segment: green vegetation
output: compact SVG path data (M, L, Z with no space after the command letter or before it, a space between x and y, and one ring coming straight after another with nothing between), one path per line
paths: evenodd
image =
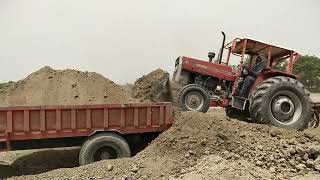
M293 72L300 75L300 77L299 81L305 85L307 89L313 92L320 92L320 58L319 58L315 56L304 55L296 62L294 64L293 68ZM287 66L288 62L289 61L285 60L279 63L274 67L275 69L285 71ZM249 58L244 59L244 64L248 65L249 63Z
M297 74L299 74L301 75L300 82L304 84L309 90L319 92L320 88L320 58L319 58L315 56L311 56L305 55L306 56L302 56L299 61L295 62L293 71Z

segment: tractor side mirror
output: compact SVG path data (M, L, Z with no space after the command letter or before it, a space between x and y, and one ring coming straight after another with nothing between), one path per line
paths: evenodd
M209 62L213 62L212 61L215 56L215 53L214 52L210 52L208 53L209 61Z

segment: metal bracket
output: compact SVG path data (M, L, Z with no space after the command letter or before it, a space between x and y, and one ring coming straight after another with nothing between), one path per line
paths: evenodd
M245 110L245 109L248 99L242 97L238 97L232 96L232 102L231 106L234 108L241 110Z

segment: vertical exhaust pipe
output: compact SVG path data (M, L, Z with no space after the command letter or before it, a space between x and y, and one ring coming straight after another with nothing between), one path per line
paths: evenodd
M226 37L224 32L222 30L221 32L223 36L223 40L219 55L218 60L219 64L221 64L223 54L223 50L225 45L225 41Z

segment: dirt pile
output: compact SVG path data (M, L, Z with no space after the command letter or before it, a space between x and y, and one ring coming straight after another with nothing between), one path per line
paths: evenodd
M166 93L169 93L168 82L169 82L169 73L161 69L156 69L148 74L141 77L141 78L137 79L132 88L132 93L133 97L138 99L141 101L149 100L153 101L157 101L166 100L171 97L167 97ZM163 92L167 90L168 92Z
M81 167L66 169L59 169L47 173L31 176L27 176L15 177L18 179L62 179L133 179L213 179L217 178L228 179L281 179L288 178L308 173L314 176L319 176L320 166L320 158L319 154L320 146L320 137L310 132L299 132L286 130L273 127L242 122L235 120L226 120L223 109L215 109L207 114L191 112L176 113L176 119L173 127L163 133L156 139L144 150L132 158L104 161Z
M126 93L123 88L98 73L90 72L84 72L70 69L64 70L55 70L49 67L45 67L25 77L26 78L14 83L7 83L0 86L0 106L21 105L64 105L87 104L116 103L125 103L133 101L133 99L130 94Z

